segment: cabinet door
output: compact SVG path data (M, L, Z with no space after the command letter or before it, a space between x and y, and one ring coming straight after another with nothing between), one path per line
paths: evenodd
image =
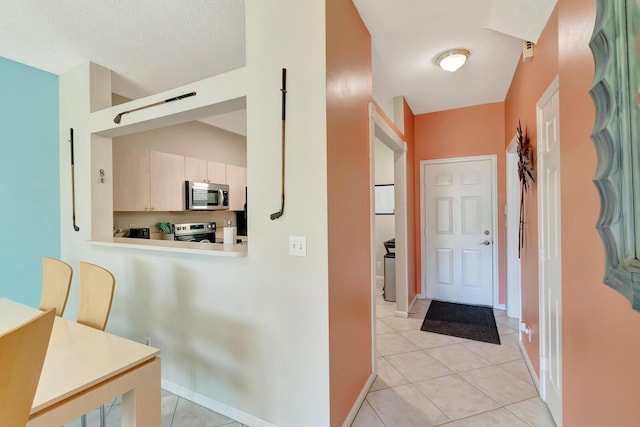
M184 210L184 192L185 170L185 163L184 156L153 151L150 151L150 190L151 210L158 211L180 211Z
M246 168L232 165L227 165L226 169L227 183L229 186L229 198L230 210L239 211L244 210L246 181Z
M208 179L207 176L207 161L203 159L194 158L190 157L185 157L185 180L190 181L204 182Z
M149 177L150 163L149 150L144 149L130 148L123 144L115 144L113 146L113 211L148 211L150 208L150 181Z
M208 182L219 184L227 184L227 180L226 173L227 165L222 163L207 161L207 169L208 174L207 176Z

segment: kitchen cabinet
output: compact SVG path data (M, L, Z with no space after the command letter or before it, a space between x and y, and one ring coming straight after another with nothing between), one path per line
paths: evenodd
M246 181L246 174L247 168L233 165L226 165L226 179L229 186L229 210L236 211L244 210Z
M184 156L173 154L154 151L150 151L150 192L151 210L156 211L184 211L184 197L185 163Z
M208 161L207 164L207 176L208 182L219 184L227 184L227 175L226 177L227 165L225 164L216 162Z
M129 148L122 144L113 144L113 211L142 211L149 210L150 206L150 161L149 150L143 149Z
M208 174L208 169L207 160L196 158L188 157L184 157L185 161L185 180L187 181L206 182Z
M227 184L226 171L226 164L189 157L185 157L185 180L189 181L206 182L221 184Z
M113 144L113 192L114 196L113 211L184 211L184 187L185 175L184 156L128 147L120 144Z

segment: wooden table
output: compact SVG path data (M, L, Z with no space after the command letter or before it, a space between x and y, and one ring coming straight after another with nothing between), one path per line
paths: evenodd
M157 427L161 425L161 380L159 350L70 321L56 317L43 367L27 427L46 427L63 425L122 395L122 426ZM0 297L0 334L36 316L39 310Z

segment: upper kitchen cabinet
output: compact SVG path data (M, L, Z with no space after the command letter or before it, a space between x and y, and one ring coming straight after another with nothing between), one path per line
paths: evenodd
M226 171L226 164L192 157L185 157L185 180L189 181L206 182L221 184L227 184Z
M185 163L184 156L173 154L154 151L150 151L150 192L151 210L158 211L180 211L184 210L184 192L185 170Z
M128 147L124 144L113 144L113 151L114 189L113 194L114 200L113 211L184 211L184 195L185 165L183 156L144 149Z
M113 144L113 207L114 211L145 211L150 209L150 161L149 150L145 149L131 148L127 147L123 144Z
M184 157L185 163L185 180L187 181L206 182L208 175L207 160L203 159L196 158L190 157Z
M244 210L245 201L246 175L247 168L233 165L226 165L226 179L229 186L229 210L236 211L240 211Z
M228 184L227 179L227 164L215 162L211 161L207 161L208 169L208 174L207 176L208 182L219 184Z

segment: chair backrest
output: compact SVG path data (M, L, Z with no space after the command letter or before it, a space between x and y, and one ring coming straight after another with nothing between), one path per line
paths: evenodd
M69 265L59 260L45 257L42 258L43 280L42 293L40 305L40 310L45 311L52 308L55 308L57 316L62 316L64 312L67 302L72 278L73 270Z
M51 309L45 312L0 336L0 426L7 427L22 427L26 425L30 414L48 346L55 317L55 310Z
M77 322L100 330L104 330L106 326L109 316L114 292L115 282L114 276L107 270L99 266L84 262L80 262L80 298Z

